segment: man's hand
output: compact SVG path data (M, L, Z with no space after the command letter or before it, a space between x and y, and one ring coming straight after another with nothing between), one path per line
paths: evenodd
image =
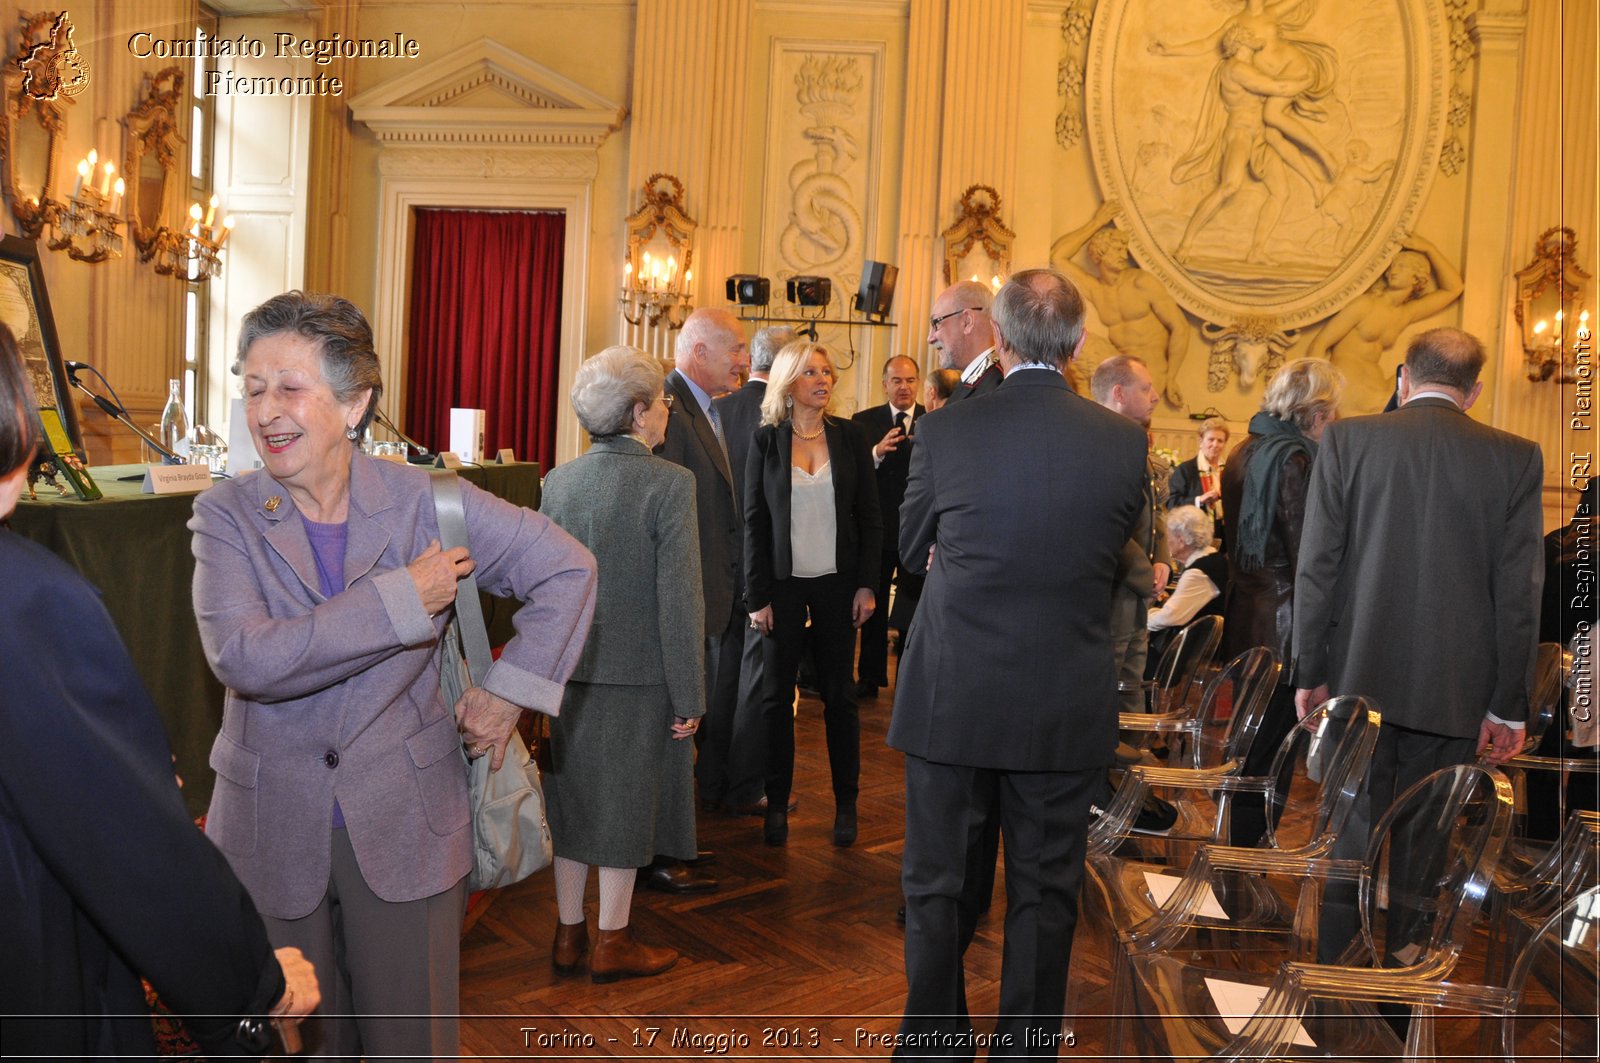
M1476 752L1489 764L1499 766L1522 752L1525 731L1486 719L1481 723Z
M873 455L879 462L890 453L894 452L906 437L904 432L898 427L892 427L873 448Z
M491 771L498 771L503 763L506 745L523 709L479 687L474 686L465 691L455 708L459 729L471 755L475 757L492 752Z
M1330 691L1327 684L1320 684L1315 687L1298 689L1295 694L1294 701L1298 719L1303 720L1331 697Z

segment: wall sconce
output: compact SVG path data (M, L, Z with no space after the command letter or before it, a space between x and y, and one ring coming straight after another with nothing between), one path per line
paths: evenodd
M4 187L21 234L31 240L39 239L46 227L52 225L64 205L51 195L57 184L61 147L66 135L66 104L88 84L87 72L71 42L72 26L65 12L38 14L22 20L16 51L5 64L0 107L0 156L4 161Z
M101 165L97 151L92 150L76 165L77 178L71 198L60 206L53 219L57 235L46 242L51 250L65 251L74 260L95 264L123 254L124 242L121 229L125 181L116 175L116 165L108 160Z
M1529 380L1569 383L1575 381L1575 345L1588 342L1588 311L1583 307L1585 282L1591 278L1576 262L1576 235L1570 227L1549 227L1538 239L1533 260L1515 274L1518 294L1513 313L1520 327Z
M961 212L956 221L941 234L945 245L944 279L947 285L953 283L964 272L963 265L968 255L980 245L987 254L991 268L981 270L994 276L993 288L998 289L1000 279L1010 272L1011 250L1015 235L1001 220L999 210L1001 200L996 190L990 186L975 184L966 189L960 200ZM978 281L978 273L973 273L972 280Z
M684 212L682 183L673 175L657 173L644 182L642 205L626 219L628 245L620 303L622 316L629 325L655 327L664 323L669 330L679 328L692 310L692 242L697 223Z

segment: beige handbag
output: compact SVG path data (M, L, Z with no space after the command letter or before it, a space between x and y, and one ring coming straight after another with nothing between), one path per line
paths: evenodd
M468 777L474 845L474 865L468 879L471 890L494 889L512 885L551 864L554 848L546 816L539 770L515 728L508 739L501 771L490 772L490 757L467 758L464 744L462 750ZM441 690L449 705L454 707L468 688L486 675L492 660L476 579L471 574L458 581L455 613L440 643ZM439 521L441 545L445 548L468 545L459 477L452 469L431 472L436 513Z

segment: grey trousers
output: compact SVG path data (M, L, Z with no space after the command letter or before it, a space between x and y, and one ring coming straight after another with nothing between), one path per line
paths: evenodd
M301 919L285 920L262 916L273 947L297 947L314 966L322 999L319 1009L300 1026L307 1057L360 1059L445 1058L459 1055L459 941L467 894L466 878L439 894L409 902L386 902L371 891L363 878L345 830L332 830L332 863L327 893L314 911Z

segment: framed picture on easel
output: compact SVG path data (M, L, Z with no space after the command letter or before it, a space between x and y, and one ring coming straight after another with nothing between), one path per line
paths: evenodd
M84 449L76 404L73 399L48 298L37 243L7 234L0 238L0 322L8 326L18 342L24 362L30 373L37 401L42 408L56 410L72 448L82 458Z

